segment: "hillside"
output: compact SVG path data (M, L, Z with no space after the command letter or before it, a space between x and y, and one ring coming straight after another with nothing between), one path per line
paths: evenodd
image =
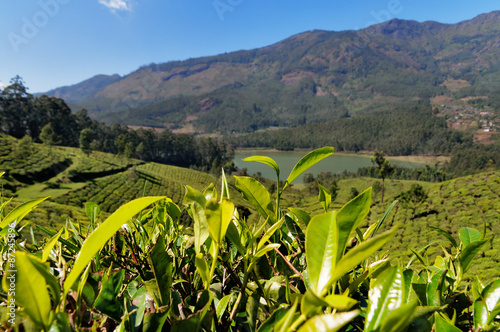
M88 219L84 210L85 202L96 202L105 216L114 211L121 205L135 198L144 196L165 195L181 206L186 184L200 190L212 183L218 184L218 179L209 174L183 168L154 163L148 163L133 159L97 152L86 155L78 149L61 147L48 147L41 144L29 143L3 135L0 138L0 171L7 172L1 180L4 198L14 197L11 208L29 200L49 196L51 197L26 218L34 225L53 226L64 224L68 218L74 221L86 223ZM395 198L414 184L421 184L429 195L425 202L410 208L400 205L383 227L387 228L397 223L402 224L389 249L395 259L407 262L411 255L410 248L418 250L428 243L444 240L439 234L431 230L428 226L440 227L456 236L461 227L470 227L482 230L485 223L488 238L492 239L471 269L471 274L481 270L480 278L485 282L500 276L500 270L492 267L498 263L498 249L500 245L500 207L499 203L500 181L500 171L494 171L438 183L432 183L412 181L386 180L385 203L380 205L380 195L374 191L371 214L362 227L376 221ZM317 195L297 186L286 190L283 196L285 206L303 209L312 214L319 214L322 208L317 199ZM351 188L355 188L360 192L371 186L377 187L378 178L357 178L339 181L340 193L332 205L335 210L350 200ZM249 208L232 184L230 183L231 198L238 206L243 215L251 215ZM426 253L431 257L440 251L438 243L427 249ZM266 182L266 186L272 186L271 182ZM446 241L440 245L447 246Z
M166 195L176 203L181 205L184 194L184 185L189 185L200 190L212 183L217 183L217 178L209 174L185 168L153 163L148 163L137 160L100 152L91 152L88 156L79 149L64 147L52 147L16 139L0 134L0 170L7 173L2 178L3 197L9 198L14 196L14 206L30 200L50 196L27 220L39 225L55 225L65 223L68 217L76 221L85 221L84 207L86 203L91 201L97 203L105 215L114 211L123 204L133 199L147 195ZM245 209L245 203L240 208ZM241 199L236 201L242 203Z
M452 115L452 110L446 107L464 108L460 101L482 97L482 107L491 108L490 112L495 113L498 109L496 76L500 68L498 61L500 57L500 12L496 11L453 25L430 22L421 23L396 19L356 31L333 32L316 30L302 33L272 45L258 49L234 52L213 56L146 66L110 84L103 84L97 91L83 90L79 85L53 90L49 94L62 96L73 102L72 109L87 108L91 114L108 122L179 129L200 133L213 133L250 132L274 126L287 127L314 123L386 109L388 105L414 99L431 99L442 116Z
M385 180L386 189L384 203L380 205L380 193L374 190L371 212L368 219L363 223L364 228L377 221L399 194L410 189L412 184L422 185L429 197L423 203L405 207L400 203L382 228L389 229L400 222L400 228L386 250L394 261L402 261L405 265L413 254L410 249L419 251L429 244L433 244L421 252L422 256L428 257L431 263L435 256L442 253L441 246L451 251L451 245L443 236L428 227L438 227L450 233L457 239L459 229L465 227L475 228L482 231L486 225L486 238L491 239L482 252L476 259L467 277L473 279L476 275L485 283L500 277L499 261L500 235L500 171L494 171L463 177L439 183L432 183L417 181ZM332 204L334 209L338 209L350 199L351 188L356 188L360 193L371 186L375 188L380 179L366 178L340 180L338 184L340 190L337 198ZM288 196L288 204L318 214L322 212L322 207L318 202L316 196L311 197L297 195L292 201Z

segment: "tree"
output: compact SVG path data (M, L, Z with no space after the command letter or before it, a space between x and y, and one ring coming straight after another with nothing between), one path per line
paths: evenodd
M41 130L39 137L42 142L43 143L50 146L55 145L60 143L52 127L51 123L47 123Z
M381 203L383 203L384 193L384 182L385 178L389 176L394 172L394 168L390 165L390 162L386 159L384 157L384 153L380 151L376 150L374 153L374 155L371 159L371 161L374 165L378 172L378 176L383 179L382 180L381 193Z
M79 140L80 148L84 153L88 155L91 151L91 143L93 139L94 134L92 130L88 128L81 130Z
M27 134L33 134L31 132L34 126L33 122L37 122L38 118L33 109L33 96L27 92L28 88L26 88L22 79L19 75L10 80L10 85L5 88L0 94L0 129L1 131L17 138L21 138ZM38 132L37 134L33 137L38 137Z
M136 153L139 157L141 161L142 161L144 153L144 143L142 142L140 142L136 148Z

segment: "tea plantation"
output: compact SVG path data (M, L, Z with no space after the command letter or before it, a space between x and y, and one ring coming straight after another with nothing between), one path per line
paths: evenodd
M67 219L87 223L84 207L86 202L96 202L104 215L108 215L127 202L139 197L161 195L169 197L181 206L186 184L200 190L211 184L220 182L212 175L189 169L136 160L99 152L93 152L87 155L77 148L51 147L15 139L9 136L0 135L0 171L7 172L1 180L4 198L14 197L10 209L28 200L51 196L25 219L36 225L53 226L64 224ZM428 196L425 201L413 206L398 204L383 227L389 228L399 222L403 225L386 248L393 260L399 260L406 264L413 255L412 249L417 251L432 243L419 253L424 257L429 256L429 261L442 252L440 246L450 250L450 244L446 242L440 234L429 227L438 227L458 237L459 228L468 227L482 230L485 225L489 242L478 256L467 276L478 275L484 283L500 277L500 172L488 172L477 175L464 177L440 183L432 183L412 181L386 180L385 202L381 204L379 194L374 193L371 212L362 227L366 227L380 218L389 205L403 192L409 190L412 184L419 184L424 188ZM309 193L299 185L287 189L282 197L284 207L294 207L302 209L314 215L323 212L316 196ZM369 178L339 180L339 193L332 205L333 209L338 209L350 200L351 191L353 187L360 193L380 180ZM244 211L248 206L234 188L234 180L229 176L232 199Z

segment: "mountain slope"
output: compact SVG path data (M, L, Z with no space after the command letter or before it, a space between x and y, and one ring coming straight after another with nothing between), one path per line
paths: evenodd
M84 94L77 89L68 89L67 98L75 102L72 109L86 108L98 117L109 122L177 128L189 125L197 132L249 132L272 126L295 126L373 111L373 105L415 99L426 99L443 95L455 99L457 93L463 92L461 96L478 94L478 87L492 85L484 83L495 78L500 69L500 10L453 25L430 22L421 23L396 19L356 31L331 32L318 30L301 33L273 45L254 50L240 51L213 56L146 66L112 83L95 90L94 95ZM245 125L227 127L227 123L218 121L223 117L244 119ZM497 89L483 89L481 95L496 95Z

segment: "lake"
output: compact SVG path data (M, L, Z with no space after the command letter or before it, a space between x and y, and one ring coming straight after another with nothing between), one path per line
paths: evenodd
M235 150L234 163L239 169L247 168L247 173L251 175L260 172L262 176L276 181L276 176L274 170L268 166L257 162L243 161L246 157L258 155L267 156L275 160L279 164L282 180L286 180L295 164L308 152L304 151L299 152L295 151L275 151L243 150ZM334 154L318 163L305 172L314 174L314 176L322 172L342 173L345 170L355 172L360 168L372 166L370 156L366 155L352 155ZM389 159L392 165L414 168L423 167L424 164ZM293 183L303 183L303 174Z

